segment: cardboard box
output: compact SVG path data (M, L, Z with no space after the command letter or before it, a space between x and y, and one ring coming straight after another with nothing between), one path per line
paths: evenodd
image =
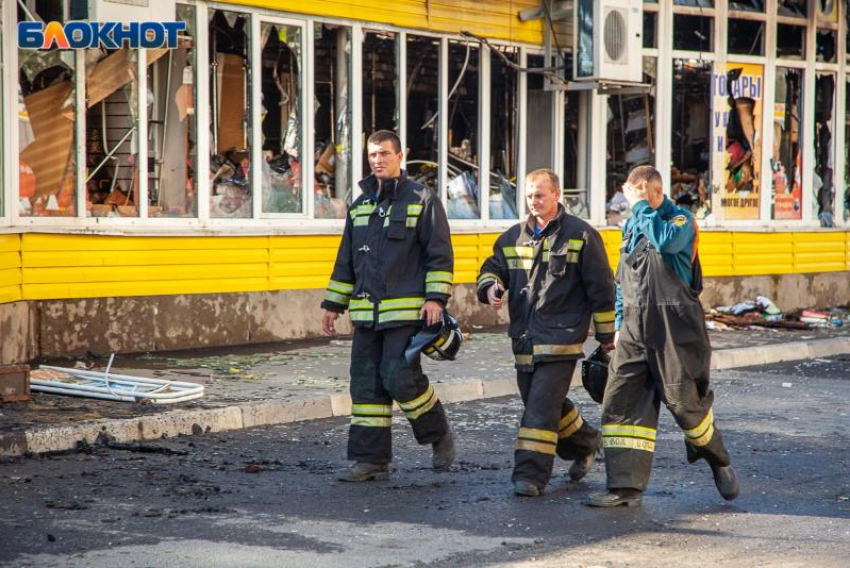
M0 366L0 401L5 402L20 402L31 400L30 384L30 368L27 364L17 366Z

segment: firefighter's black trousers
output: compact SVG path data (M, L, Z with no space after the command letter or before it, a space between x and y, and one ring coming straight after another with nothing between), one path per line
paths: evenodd
M533 372L517 371L518 386L525 409L522 417L515 450L515 464L512 481L524 480L532 483L541 489L546 486L551 476L555 454L566 460L580 459L597 450L598 432L583 420L575 406L567 396L576 363L575 359L536 363Z
M421 328L417 324L380 330L354 328L350 371L351 375L350 392L352 400L352 415L349 433L348 460L378 464L385 464L391 462L391 423L392 403L396 401L411 423L416 441L421 444L431 444L440 440L448 432L448 424L445 412L426 376L422 372L418 358L411 365L404 359L404 352L410 340Z

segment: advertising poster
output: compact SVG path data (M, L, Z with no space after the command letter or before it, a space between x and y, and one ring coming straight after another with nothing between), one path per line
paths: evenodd
M757 220L760 216L762 137L761 127L762 122L764 84L763 66L758 64L716 63L713 84L713 111L712 115L713 135L713 157L714 179L718 181L714 193L713 212L718 219Z

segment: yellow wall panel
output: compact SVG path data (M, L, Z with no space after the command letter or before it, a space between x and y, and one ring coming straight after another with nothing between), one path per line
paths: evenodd
M18 285L13 286L4 286L0 287L0 303L6 303L18 301L22 299L21 287Z
M21 265L21 260L19 252L0 252L0 269L19 269Z
M275 250L282 249L326 248L338 249L342 239L341 235L280 236L276 236L268 237L269 241L268 246Z
M152 282L99 283L59 284L35 284L23 286L23 298L27 300L129 296L166 295L211 293L223 293L266 290L269 279L260 279L237 279L182 281Z
M13 286L20 286L22 277L20 269L0 269L0 288L3 288Z
M454 257L456 265L459 259L473 259L477 261L479 257L479 250L477 246L453 246L454 253Z
M832 231L828 232L799 232L793 233L793 240L798 243L803 242L839 242L846 241L846 236L844 231Z
M322 285L323 289L327 284L333 270L333 263L323 262L295 262L291 263L278 263L271 265L269 274L271 278L283 278L291 276L311 276L322 277L324 280Z
M62 283L102 283L106 286L115 283L179 280L207 280L211 282L232 279L268 278L268 264L221 264L212 266L190 266L96 267L72 268L32 268L23 270L23 285Z
M337 247L332 248L314 249L287 249L279 248L271 250L269 261L275 264L279 263L300 262L335 262L337 255Z
M517 13L524 8L538 6L536 2L529 0L518 0L512 3L501 0L462 0L456 3L449 0L397 0L390 4L383 0L314 0L307 2L296 0L227 0L227 3L267 8L278 11L367 21L438 32L455 33L465 30L495 38L542 44L542 20L520 23Z
M814 253L821 252L835 252L844 253L846 250L846 244L842 241L806 241L802 242L794 243L794 252L810 252Z
M21 239L19 234L10 234L8 235L0 235L0 252L19 252L21 248Z
M22 262L24 268L111 266L200 265L231 264L269 262L267 249L248 249L244 250L235 249L217 250L206 249L192 250L166 250L110 251L76 251L72 254L62 251L40 252L24 252Z
M290 276L284 277L271 278L269 281L269 290L302 289L322 289L326 288L328 281L328 277L316 276Z
M22 252L45 251L49 252L64 251L90 251L94 250L109 251L140 250L146 251L157 250L245 249L258 248L268 248L268 237L173 237L84 235L38 234L23 234Z

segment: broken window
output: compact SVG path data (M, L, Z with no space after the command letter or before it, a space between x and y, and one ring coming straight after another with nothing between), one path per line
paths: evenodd
M777 66L775 84L774 123L773 147L771 156L772 202L772 219L801 219L802 193L802 151L800 134L801 130L803 82L804 70Z
M115 50L88 50L86 58L86 139L85 143L87 176L86 181L87 206L92 217L138 217L140 164L139 155L139 93L137 75L139 51L124 48ZM149 50L147 57L148 64L168 51L164 50Z
M729 5L729 10L764 13L765 8L765 0L730 0Z
M411 35L407 35L407 82L406 89L407 97L406 162L408 174L411 178L427 186L435 195L439 195L439 149L438 138L439 82L440 42L438 38Z
M777 0L778 8L778 16L788 17L807 18L807 13L806 0Z
M836 63L837 41L836 32L829 30L818 30L816 37L816 60L819 62L832 63Z
M398 77L396 47L396 33L367 31L364 35L362 56L363 66L362 84L363 88L362 94L364 142L367 137L378 130L388 130L398 133ZM371 169L368 163L367 152L363 152L363 172L370 173Z
M76 187L77 183L76 134L77 119L76 98L76 51L60 50L54 46L47 50L18 49L18 82L17 86L19 153L19 216L75 216L77 212ZM17 21L64 21L64 10L60 2L55 5L40 3L32 13L19 4Z
M351 28L326 24L316 23L314 69L314 137L315 141L314 156L315 218L344 218L352 197L352 149L351 92L352 76L351 53Z
M813 186L815 205L812 212L824 227L834 227L834 193L833 172L834 120L835 76L831 74L817 74L815 85L814 142L814 149L815 165L813 175Z
M177 48L169 50L167 54L148 67L147 87L153 98L148 115L148 151L150 170L148 174L149 217L195 217L197 212L197 133L195 80L197 65L196 24L194 7L178 4L176 8L177 21L186 22L186 31L180 35ZM154 51L148 50L147 55L149 59Z
M519 64L519 49L514 47L504 47L498 46L490 51L491 80L490 85L490 169L489 192L489 215L491 219L517 219L517 159L519 108L518 71L510 66L503 57L513 64Z
M545 91L544 86L544 75L540 73L528 73L526 86L527 104L527 117L525 131L526 141L526 173L541 168L554 169L553 158L553 137L555 102L554 91ZM527 67L531 69L544 67L544 55L531 55L527 55Z
M673 82L672 86L673 102L671 147L672 159L670 176L671 180L671 198L679 205L690 208L698 218L705 218L711 211L710 131L711 119L711 94L712 66L711 62L688 59L673 59Z
M250 20L247 15L221 10L212 10L209 24L210 102L210 216L214 218L250 218L252 214L252 192L249 171L249 143L251 126L249 40Z
M728 53L732 54L755 55L764 55L764 38L765 22L757 20L741 19L728 19Z
M801 60L805 58L806 29L804 26L777 24L777 42L776 53L777 57L786 59Z
M673 48L677 50L695 51L702 52L713 52L713 28L714 18L712 17L675 14L674 21Z
M630 209L623 193L622 186L632 169L641 165L652 165L655 161L655 102L654 90L634 93L608 96L607 162L606 183L606 220L609 225L617 225L630 214ZM656 82L656 60L652 58L643 58L643 83L654 86Z
M303 86L301 28L291 25L263 22L260 27L261 65L261 86L262 116L260 120L262 137L262 213L304 213L304 194L302 190L302 166L303 124L301 108Z
M589 211L588 192L586 187L580 188L578 183L579 163L579 143L580 101L583 95L575 91L566 91L564 95L564 137L563 158L564 168L561 182L564 204L567 212L584 219L589 219Z
M845 141L844 147L845 157L845 167L844 204L844 210L843 212L845 221L850 221L850 145L846 141L850 141L850 120L845 119ZM847 77L847 85L845 91L845 117L850 117L850 76Z
M468 42L460 42L452 40L449 44L449 58L448 81L449 88L447 108L448 114L448 159L447 212L449 219L480 219L480 198L478 161L479 141L479 46Z

